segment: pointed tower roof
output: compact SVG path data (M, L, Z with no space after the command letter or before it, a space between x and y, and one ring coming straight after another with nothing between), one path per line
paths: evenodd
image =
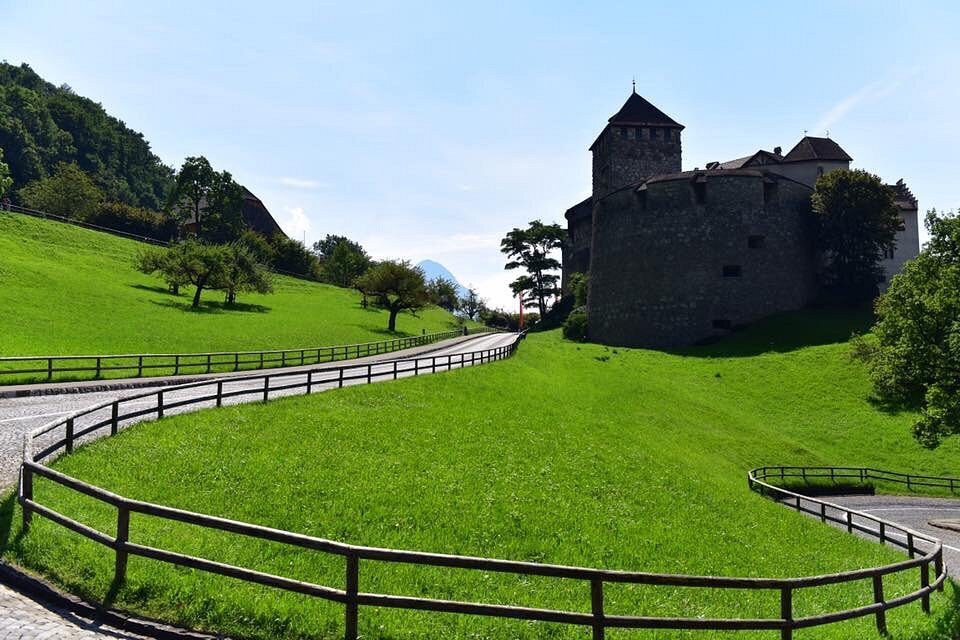
M683 130L683 126L679 124L637 93L633 91L619 111L607 120L611 124L645 125L674 127Z

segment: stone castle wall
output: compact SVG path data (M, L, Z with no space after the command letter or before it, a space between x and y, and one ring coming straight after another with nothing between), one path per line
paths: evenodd
M593 192L595 197L601 197L613 190L655 175L674 173L681 171L681 131L675 128L657 127L611 126L607 127L598 139L593 150Z
M588 315L590 340L607 344L664 348L690 344L772 314L805 306L816 294L813 235L810 225L809 206L810 188L789 180L748 171L744 173L684 175L647 183L645 193L628 187L599 200L594 211Z

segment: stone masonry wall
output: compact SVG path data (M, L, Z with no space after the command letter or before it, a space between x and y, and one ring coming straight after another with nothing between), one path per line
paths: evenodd
M619 126L611 126L606 128L597 141L593 153L593 192L595 197L601 197L618 188L656 175L680 172L681 168L681 131L676 128Z
M767 183L761 175L707 175L700 205L690 176L648 183L645 197L628 188L599 201L594 216L588 315L590 340L613 345L665 348L687 345L777 312L801 308L815 296L814 253L809 210L810 188L782 178Z

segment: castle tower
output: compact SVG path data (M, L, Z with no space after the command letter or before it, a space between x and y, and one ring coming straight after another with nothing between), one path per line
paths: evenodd
M619 188L655 175L681 172L681 132L684 127L639 95L634 90L620 110L609 119L608 123L590 148L593 154L593 198L601 197Z

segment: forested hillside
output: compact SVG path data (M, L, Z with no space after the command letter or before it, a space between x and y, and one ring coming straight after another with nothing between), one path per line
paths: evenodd
M59 162L75 163L93 178L108 200L157 210L161 208L173 179L173 170L163 164L151 150L143 135L129 128L120 120L108 114L100 104L76 94L66 85L57 87L43 79L26 64L17 66L0 62L0 146L14 182L11 196L15 197L17 190L28 182L51 175Z

